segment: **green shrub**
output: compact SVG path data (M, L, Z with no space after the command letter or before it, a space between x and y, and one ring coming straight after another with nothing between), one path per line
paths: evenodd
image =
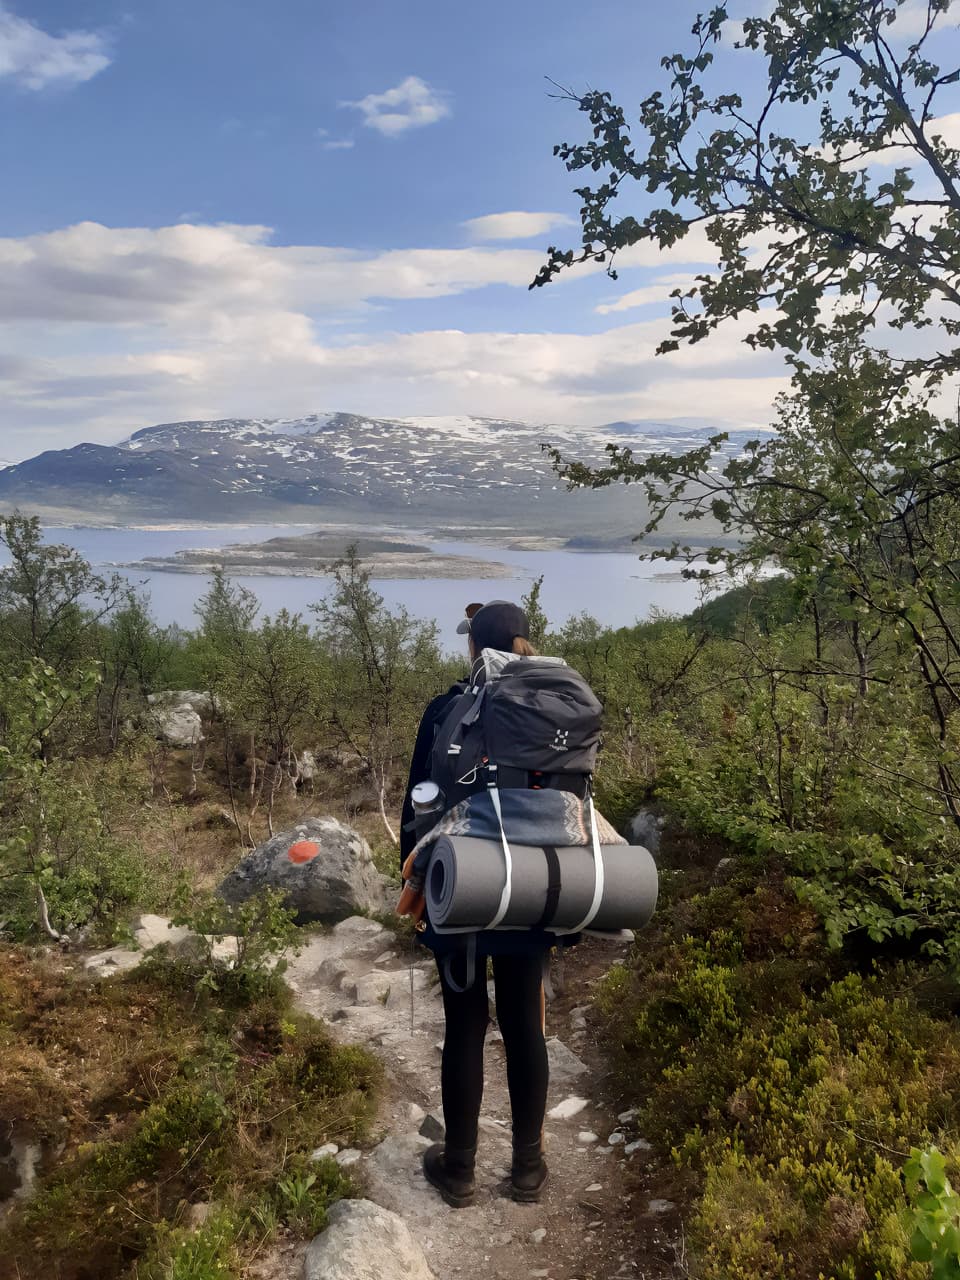
M744 895L728 887L680 903L653 936L641 939L632 962L608 974L600 998L624 1102L638 1107L641 1130L673 1152L679 1171L698 1196L692 1226L703 1280L856 1279L877 1276L917 1280L926 1273L915 1259L903 1223L906 1204L901 1169L910 1148L956 1130L960 1115L960 1032L922 1012L900 989L917 981L906 968L885 976L844 973L818 942L811 918L784 887L767 883Z
M244 1226L233 1210L220 1209L208 1217L197 1229L173 1228L165 1224L158 1229L153 1243L136 1270L137 1280L236 1280L241 1274L241 1257L237 1245Z
M173 924L190 928L196 937L191 948L183 948L173 957L167 956L165 947L156 949L147 962L156 972L165 972L168 981L216 996L221 1001L244 1004L270 994L282 998L282 975L286 968L285 953L296 948L300 933L293 922L294 912L286 907L283 892L271 890L263 892L238 905L228 904L215 894L196 894L184 886L180 893Z
M907 1222L912 1258L930 1264L932 1280L956 1280L960 1275L960 1198L954 1190L947 1175L944 1157L934 1146L922 1151L914 1148L905 1170L905 1175L910 1202Z

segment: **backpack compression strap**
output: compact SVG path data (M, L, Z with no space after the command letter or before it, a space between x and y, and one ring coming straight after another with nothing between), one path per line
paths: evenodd
M504 856L505 872L504 884L497 910L487 929L496 929L506 916L511 901L513 885L513 861L510 847L503 824L502 810L497 782L497 765L489 765L488 791L497 818ZM588 798L589 805L591 841L594 867L594 890L590 907L581 921L574 928L562 930L550 930L559 934L574 934L587 929L596 917L601 905L604 891L605 873L603 857L596 817L595 803L591 792ZM545 851L545 856L549 859L549 854Z
M595 878L594 894L590 908L583 919L571 932L579 932L589 927L598 913L602 900L604 888L604 864L596 818L596 811L592 792L589 797L591 837L594 862Z
M498 822L504 856L505 872L505 880L498 907L492 920L486 927L491 930L497 928L506 916L511 901L513 884L513 861L510 846L504 829L502 811L497 781L496 765L489 766L490 778L488 789Z

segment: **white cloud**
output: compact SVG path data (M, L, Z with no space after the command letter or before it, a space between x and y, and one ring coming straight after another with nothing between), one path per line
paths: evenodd
M352 149L355 144L354 138L335 138L331 137L330 131L322 127L316 129L316 137L320 140L322 149L331 151Z
M400 84L382 93L369 95L357 101L344 101L339 105L360 110L364 117L363 123L389 137L397 136L410 129L430 125L451 114L447 96L416 76L408 76Z
M845 162L845 167L852 169L862 169L868 167L896 167L926 166L928 162L917 151L914 145L906 145L906 134L900 133L905 140L905 145L891 145L880 151L870 153ZM924 134L927 139L934 142L938 140L948 148L960 149L960 111L929 119L924 128ZM895 134L890 141L895 144L898 139Z
M576 221L566 214L555 212L510 211L482 216L467 220L463 224L473 239L480 241L525 239L540 236L556 227L573 225Z
M185 224L162 228L109 228L89 221L51 233L0 240L0 320L120 325L169 324L175 328L193 314L257 315L268 309L295 309L315 315L361 311L378 300L442 297L493 284L526 287L543 258L536 250L474 247L456 250L402 250L365 253L340 247L270 245L268 227L232 225L200 226Z
M602 315L617 313L647 305L658 304L662 305L671 303L671 295L674 289L679 288L685 290L696 284L696 277L688 274L677 274L656 279L649 285L623 294L613 302L600 304L595 307L596 313Z
M0 79L9 78L30 90L39 90L56 85L67 86L85 82L110 65L111 59L107 54L104 38L98 34L79 30L66 32L60 36L51 35L26 19L19 17L0 3Z
M113 229L89 222L44 235L0 239L0 455L21 457L90 438L109 443L148 423L194 417L284 415L330 406L384 415L454 412L589 424L634 416L762 426L769 421L772 396L785 384L783 365L767 352L752 353L741 342L755 316L727 326L706 343L662 358L654 354L670 323L663 313L598 333L439 329L366 333L362 322L384 302L447 297L495 283L525 289L543 259L537 250L477 246L455 250L421 249L365 253L332 246L272 245L267 228L224 225ZM663 298L673 277L661 273L650 287Z
M928 18L928 0L907 0L898 6L895 18L889 29L888 34L901 39L913 39L922 35L926 30ZM946 15L941 13L933 28L937 32L944 32L947 25L945 21ZM953 29L957 25L954 22L949 24Z
M654 349L664 330L652 321L591 335L445 330L385 334L343 342L320 341L306 317L290 313L266 312L242 318L222 314L204 333L189 335L189 352L159 348L146 354L120 350L94 358L65 356L56 360L10 363L0 413L0 436L5 456L23 456L91 437L109 443L150 422L221 416L285 416L328 406L392 417L420 413L467 413L528 420L591 424L625 418L698 421L719 426L767 426L774 397L786 384L786 376L773 357L746 351L735 334L723 335L683 359L654 357Z

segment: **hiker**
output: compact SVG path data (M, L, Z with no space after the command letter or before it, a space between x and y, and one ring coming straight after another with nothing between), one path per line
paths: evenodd
M544 1032L543 974L546 957L556 938L539 929L482 933L477 963L464 949L462 939L438 933L426 917L420 922L421 940L436 953L446 1024L441 1070L445 1142L431 1146L422 1157L425 1176L451 1207L468 1207L475 1199L474 1171L483 1084L483 1047L489 1019L486 956L492 959L497 1019L504 1043L513 1125L513 1151L509 1190L516 1201L536 1203L548 1176L541 1143L548 1084L548 1063ZM439 785L445 799L437 816L452 807L479 772L479 765L458 778L458 769L438 763L434 745L464 694L483 679L483 650L526 657L537 656L529 640L529 620L521 607L506 601L469 605L457 633L467 635L472 669L470 681L463 680L428 705L418 731L404 806L400 861L404 863L419 838L411 795L416 784L429 780ZM485 790L487 782L480 776L473 789ZM525 778L510 785L529 785Z

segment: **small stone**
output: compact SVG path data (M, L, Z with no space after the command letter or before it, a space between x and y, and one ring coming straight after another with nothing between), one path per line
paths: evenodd
M377 922L366 917L353 916L341 921L333 927L331 932L338 937L369 937L380 935L387 936L387 930ZM333 819L324 819L333 827L339 826ZM360 843L359 837L352 833L356 842Z
M357 1149L350 1148L339 1152L335 1157L336 1163L342 1167L348 1167L359 1162L362 1157L362 1153Z
M666 1213L675 1208L674 1202L664 1199L651 1199L648 1203L648 1212L654 1214L659 1214Z
M581 1112L589 1105L587 1099L576 1096L570 1096L553 1107L548 1113L548 1118L556 1120L565 1120L573 1118Z
M174 927L168 918L152 914L143 914L134 923L134 935L137 945L146 952L161 944L168 944L173 951L181 943L191 938L191 931L185 927Z
M317 976L323 981L335 987L339 988L342 980L350 973L350 966L339 956L329 957L322 961L317 971Z
M611 1145L605 1144L595 1148L595 1151L600 1154L607 1154L611 1153L614 1149Z
M590 1144L598 1141L598 1135L591 1131L579 1131L577 1139L579 1143L586 1144Z
M359 1277L376 1277L380 1280L433 1280L433 1274L424 1255L423 1248L400 1217L367 1200L341 1200L329 1210L327 1229L314 1239L307 1249L302 1266L296 1272L306 1280L353 1280ZM294 1274L293 1266L280 1268L288 1275Z
M109 976L119 972L128 970L138 966L143 957L142 952L120 947L116 947L89 957L84 961L84 968L95 977L100 976Z
M214 1206L209 1202L199 1202L188 1205L184 1218L184 1224L188 1229L198 1230L208 1221Z
M491 1117L481 1116L478 1122L479 1128L484 1131L497 1134L503 1136L507 1127L505 1121Z
M598 1183L592 1183L585 1188L586 1193L593 1193L598 1192L602 1190L602 1184Z
M738 869L737 860L732 857L726 857L719 860L715 867L711 881L711 887L720 887L728 883L732 878Z
M392 951L385 951L375 958L373 962L376 965L383 964L392 961L395 957L395 953Z
M420 1125L418 1131L420 1135L433 1142L443 1141L444 1135L444 1127L435 1116L427 1114Z
M416 1133L389 1134L364 1160L363 1173L370 1194L386 1198L395 1197L398 1187L408 1187L412 1184L426 1186L422 1170L422 1154L431 1144L429 1140ZM427 1244L421 1241L426 1249Z
M386 1005L391 992L392 980L390 973L374 972L357 978L343 977L339 988L354 1005L369 1006L377 1004Z
M628 1143L624 1148L625 1155L631 1155L638 1151L646 1153L652 1150L652 1145L647 1141L641 1138Z
M531 1243L537 1246L543 1243L547 1235L547 1230L541 1226L530 1233L529 1239Z
M550 1075L551 1080L562 1086L564 1084L570 1085L575 1080L589 1071L584 1062L556 1037L551 1037L546 1043Z
M311 1161L318 1161L328 1157L336 1156L339 1150L338 1144L330 1142L319 1147L312 1152L310 1157Z
M615 1146L625 1142L625 1135L620 1131L615 1131L609 1135L607 1141L610 1146Z
M417 1103L410 1103L408 1107L408 1119L411 1124L418 1126L425 1118L425 1112Z
M634 1108L620 1113L617 1118L620 1124L628 1124L636 1118L637 1114L637 1109Z

